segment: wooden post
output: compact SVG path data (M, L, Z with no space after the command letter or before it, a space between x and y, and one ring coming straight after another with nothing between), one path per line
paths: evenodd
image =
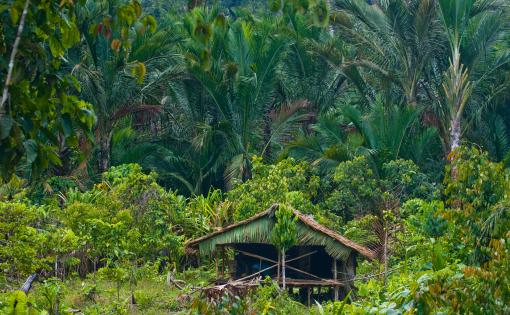
M386 289L387 281L388 260L388 236L389 238L388 232L388 228L386 225L386 223L384 223L384 234L383 253L384 271L383 275L384 279L384 289Z
M282 284L284 291L286 287L285 279L286 281L285 266L285 250L282 250Z
M216 277L218 280L219 276L219 265L218 258L217 247L214 253L215 265Z
M336 283L338 277L336 276L338 275L337 268L337 259L333 257L333 279ZM339 295L339 289L337 284L335 284L334 289L334 301L338 301Z
M311 288L309 287L307 287L307 306L310 307L311 305Z
M221 248L221 254L222 258L221 256L222 261L221 270L221 274L222 278L224 278L225 268L225 249L223 245Z
M280 276L280 256L281 256L279 251L278 250L278 255L277 270L277 282L279 286Z

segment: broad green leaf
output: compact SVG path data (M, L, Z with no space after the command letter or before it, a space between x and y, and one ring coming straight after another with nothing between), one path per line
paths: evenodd
M51 36L49 40L49 44L50 50L53 56L56 57L60 57L64 55L64 49L57 37L53 36Z
M9 15L10 13L11 20L13 24L17 24L20 16L20 12L15 6L11 6L10 10L9 11Z
M24 141L24 143L23 144L25 149L27 161L28 164L32 164L36 159L38 155L37 144L35 140L31 139Z
M69 137L71 134L73 130L72 122L71 118L69 114L63 114L61 120L64 133L65 137Z
M13 125L14 121L11 117L4 117L0 118L0 140L2 140L8 137L10 133L11 129Z

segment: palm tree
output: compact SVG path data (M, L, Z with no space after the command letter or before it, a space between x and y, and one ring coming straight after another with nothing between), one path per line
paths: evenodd
M286 145L286 153L298 159L302 159L310 161L312 165L316 166L324 173L328 173L341 162L346 161L357 155L361 155L370 153L363 146L363 137L345 122L342 116L335 113L326 112L318 116L317 121L309 127L313 133L307 135L303 134L298 136Z
M239 19L234 21L227 18L216 8L194 9L187 17L184 24L186 33L190 40L184 46L188 64L188 70L193 80L186 81L186 88L193 91L185 104L173 104L174 112L186 113L187 121L174 120L176 124L184 123L180 129L187 130L192 147L197 151L204 152L208 160L202 173L223 169L226 181L234 178L245 179L250 177L250 156L260 147L265 115L269 113L274 103L274 90L277 67L285 50L285 41L267 24L262 26Z
M297 100L303 100L307 102L308 108L314 115L334 106L347 77L341 68L341 56L344 43L340 38L329 31L327 21L318 20L318 13L314 12L314 8L308 8L311 12L302 13L301 9L294 4L288 8L283 8L280 27L288 39L289 45L287 54L281 68L279 84L281 84L280 90L284 101L291 103ZM325 6L325 15L328 16L328 10Z
M478 116L500 93L509 87L507 80L498 82L498 73L502 67L510 62L510 54L507 45L503 51L498 48L504 39L504 35L508 28L506 21L509 17L508 5L501 1L474 1L462 0L450 1L440 0L439 4L440 14L446 33L449 39L451 51L449 67L444 75L442 97L437 104L437 110L441 118L443 141L449 153L459 146L461 137L464 130L461 125L466 112L472 117Z
M354 47L353 53L346 55L344 65L356 66L360 70L363 86L358 80L351 82L372 102L376 91L385 96L388 102L404 100L410 106L423 108L423 123L437 127L442 141L443 150L446 155L459 144L462 135L474 120L478 119L487 105L495 102L508 85L501 74L501 68L509 62L508 46L503 44L503 37L508 26L505 22L508 18L508 7L504 1L438 0L401 0L381 1L371 5L361 0L340 0L338 4L338 30ZM467 118L466 124L462 126L461 122Z
M370 4L363 0L341 0L337 2L338 11L336 20L339 32L346 40L352 44L352 50L346 53L344 67L353 66L359 69L364 81L364 85L356 84L362 93L367 95L372 101L375 95L371 90L376 89L379 93L394 100L416 108L421 99L420 86L427 73L433 70L435 60L441 57L446 51L447 43L437 13L435 0L402 0L382 1L378 4Z
M113 131L124 122L126 117L132 117L142 123L154 120L154 116L161 111L161 101L163 96L159 94L162 86L174 78L179 77L183 69L178 66L178 56L172 53L172 48L179 39L175 36L169 36L170 32L163 30L155 32L154 19L141 17L138 21L118 29L114 27L106 16L113 8L123 4L115 2L89 2L81 12L82 28L89 28L94 25L97 33L104 36L93 37L88 33L80 49L74 53L75 60L72 66L72 72L78 79L81 85L81 97L93 105L98 118L95 130L95 137L98 145L97 160L99 173L105 170L110 166Z
M295 156L310 159L313 164L322 165L323 170L327 171L336 166L343 161L348 160L357 155L369 156L376 170L385 162L399 158L409 158L422 163L427 151L426 149L436 135L433 128L417 128L417 123L420 112L412 107L404 107L396 105L384 107L383 102L379 99L365 114L354 106L346 105L336 114L322 114L317 124L311 125L316 134L298 138L288 146L290 154Z

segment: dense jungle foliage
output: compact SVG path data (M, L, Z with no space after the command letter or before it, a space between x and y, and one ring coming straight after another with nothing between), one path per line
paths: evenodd
M0 314L510 314L510 3L506 0L170 0L8 0L0 2L0 81L2 92L0 107ZM215 278L215 261L204 256L198 263L185 254L185 242L262 212L275 202L283 205L272 237L276 246L285 251L295 242L289 209L298 209L323 225L373 250L379 258L373 261L359 258L355 289L342 301L301 305L269 279L247 295L205 299L200 291ZM32 288L22 287L27 278L35 276Z

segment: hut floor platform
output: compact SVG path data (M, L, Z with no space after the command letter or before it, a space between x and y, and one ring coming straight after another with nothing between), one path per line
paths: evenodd
M300 287L307 287L312 286L316 287L323 286L331 287L335 286L334 281L335 280L327 281L316 280L298 279L294 279L286 278L285 282L287 286ZM281 279L277 282L280 284L282 283ZM337 284L337 286L341 286L341 284Z

